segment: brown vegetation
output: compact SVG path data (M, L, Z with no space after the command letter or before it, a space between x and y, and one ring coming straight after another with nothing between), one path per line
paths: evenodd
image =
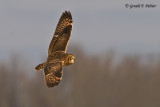
M47 88L44 84L43 76L43 72L36 72L33 70L33 75L31 76L28 71L30 68L23 66L19 66L19 63L17 59L13 59L11 64L0 63L0 107L160 107L160 58L153 61L154 57L143 57L139 55L127 55L122 58L118 63L114 64L114 55L112 52L102 56L91 56L87 55L80 50L76 51L72 52L76 57L76 62L71 66L65 68L64 71L63 79L57 87L51 88Z

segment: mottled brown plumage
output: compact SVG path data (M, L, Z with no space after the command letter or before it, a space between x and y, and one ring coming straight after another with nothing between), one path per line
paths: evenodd
M53 37L49 46L48 52L48 56L47 61L43 63L38 65L35 69L38 71L44 68L44 70L46 85L49 87L54 87L54 86L59 84L60 80L62 79L63 69L64 66L67 66L74 63L75 57L71 54L67 54L66 51L67 45L71 35L72 27L72 22L73 24L71 13L69 11L65 11L60 18L58 23Z
M66 49L68 42L69 41L72 29L72 21L73 23L71 14L68 10L68 12L66 11L62 14L61 18L60 18L55 31L54 36L50 44L48 52L48 55L51 55L53 52L58 51L66 51Z

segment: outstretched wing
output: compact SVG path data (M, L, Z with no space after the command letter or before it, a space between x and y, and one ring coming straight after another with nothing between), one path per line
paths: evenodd
M69 11L65 11L60 18L58 23L53 37L50 44L48 52L48 55L50 55L54 52L57 51L65 51L66 53L66 49L68 42L69 41L72 29L72 22L73 24L71 13Z
M59 84L59 83L62 78L63 69L63 65L62 62L56 62L54 63L46 64L46 67L44 68L45 78L46 85L49 87L54 87L54 86Z

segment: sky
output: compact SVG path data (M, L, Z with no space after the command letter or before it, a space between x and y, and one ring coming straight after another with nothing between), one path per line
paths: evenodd
M66 10L71 11L73 18L73 29L70 41L69 46L77 44L81 45L87 53L95 53L104 52L109 49L114 49L118 52L123 53L132 53L136 52L149 53L160 53L160 0L0 0L0 30L1 28L0 37L0 59L5 58L8 54L13 53L22 53L26 55L26 58L36 58L38 59L44 57L47 53L48 47L53 35L55 28L60 17L62 13ZM126 4L132 5L141 4L152 4L157 6L154 8L134 8L130 9L125 7Z

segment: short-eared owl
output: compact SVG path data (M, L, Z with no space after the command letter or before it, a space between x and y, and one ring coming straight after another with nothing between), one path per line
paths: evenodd
M38 65L38 66L34 68L38 71L44 68L45 80L47 86L50 87L54 87L54 86L59 84L60 80L62 79L63 67L66 66L73 64L75 59L75 56L71 54L67 54L66 51L67 45L71 35L72 27L72 22L73 24L72 17L70 11L65 11L60 18L58 23L53 37L49 46L48 52L48 56L47 61L43 63Z

